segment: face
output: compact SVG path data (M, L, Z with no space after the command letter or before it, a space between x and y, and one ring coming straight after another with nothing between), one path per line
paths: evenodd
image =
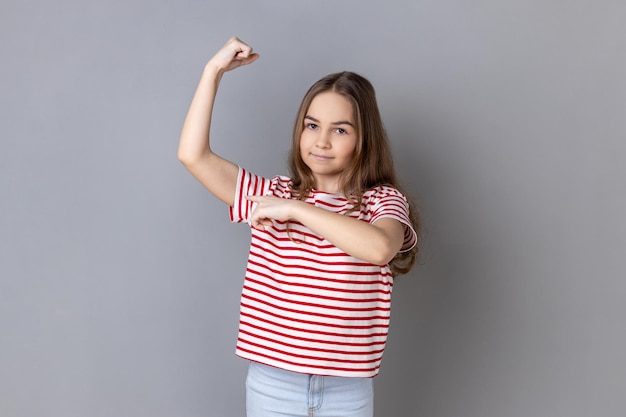
M352 104L346 97L334 92L325 92L317 95L312 101L305 115L303 129L300 139L300 153L304 162L311 170L315 179L316 189L331 193L337 193L341 191L339 181L340 175L351 163L357 143L356 123Z

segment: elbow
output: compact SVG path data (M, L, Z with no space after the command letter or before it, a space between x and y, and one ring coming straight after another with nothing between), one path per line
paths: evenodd
M186 166L192 164L194 160L194 156L188 151L186 151L183 147L179 147L177 155L178 159L182 164Z
M202 160L211 153L209 146L197 146L189 144L189 140L185 140L184 136L181 137L177 152L177 157L180 162L187 167L195 164Z
M374 264L382 266L387 265L393 260L402 248L404 240L404 226L399 222L391 220L381 225L380 233L371 242L370 249L371 258L369 261ZM387 219L383 219L385 222Z
M388 264L392 261L396 254L396 253L391 254L390 252L382 252L374 255L371 261L372 264L383 266Z
M190 163L191 165L191 158L183 152L179 151L177 156L180 163L181 162L183 165L188 166Z
M177 156L179 161L186 167L188 168L193 166L203 159L201 155L196 154L188 152L181 149L179 149Z
M393 259L400 250L390 243L388 244L382 245L375 250L371 255L370 262L376 265L381 265L381 266L389 264Z
M396 256L402 248L403 242L403 235L399 233L390 235L387 234L377 241L378 244L372 246L375 250L372 251L372 258L370 262L381 266L389 264Z

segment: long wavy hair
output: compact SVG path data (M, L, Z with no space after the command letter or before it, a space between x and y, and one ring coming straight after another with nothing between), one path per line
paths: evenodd
M302 160L300 148L300 138L304 128L304 120L312 100L319 94L325 92L333 92L342 95L352 103L358 140L350 166L341 173L340 182L343 194L353 205L355 210L360 207L360 201L365 191L374 187L385 185L396 188L406 196L397 179L387 135L379 111L374 88L367 79L356 73L346 71L328 75L312 85L303 98L296 117L293 133L292 147L289 159L289 168L293 182L292 191L298 199L304 200L315 187L315 179L310 169ZM389 265L394 276L409 272L415 263L418 251L418 244L412 250L397 253ZM409 217L419 239L420 229L419 214L413 202L409 199Z

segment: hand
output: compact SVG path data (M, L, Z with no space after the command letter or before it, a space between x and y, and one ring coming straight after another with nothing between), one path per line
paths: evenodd
M265 226L273 226L272 220L283 221L287 221L292 219L292 210L295 204L299 204L299 201L280 198L272 196L246 196L247 200L257 203L257 204L250 218L250 222L251 226L259 230L265 230Z
M259 54L253 53L253 49L248 45L233 35L228 41L211 59L207 65L215 66L219 71L229 71L243 65L247 65L253 62L259 58Z

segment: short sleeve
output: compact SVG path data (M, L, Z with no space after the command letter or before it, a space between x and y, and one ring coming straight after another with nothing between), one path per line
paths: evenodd
M266 195L270 187L270 180L253 174L240 167L238 175L234 202L232 207L229 207L229 214L231 222L239 223L248 222L255 203L248 201L245 197L249 195L259 196Z
M413 227L409 214L409 204L407 198L395 188L385 186L378 189L372 210L372 215L369 221L373 224L377 220L388 217L399 221L405 225L404 240L401 251L407 251L413 248L417 243L417 235Z

